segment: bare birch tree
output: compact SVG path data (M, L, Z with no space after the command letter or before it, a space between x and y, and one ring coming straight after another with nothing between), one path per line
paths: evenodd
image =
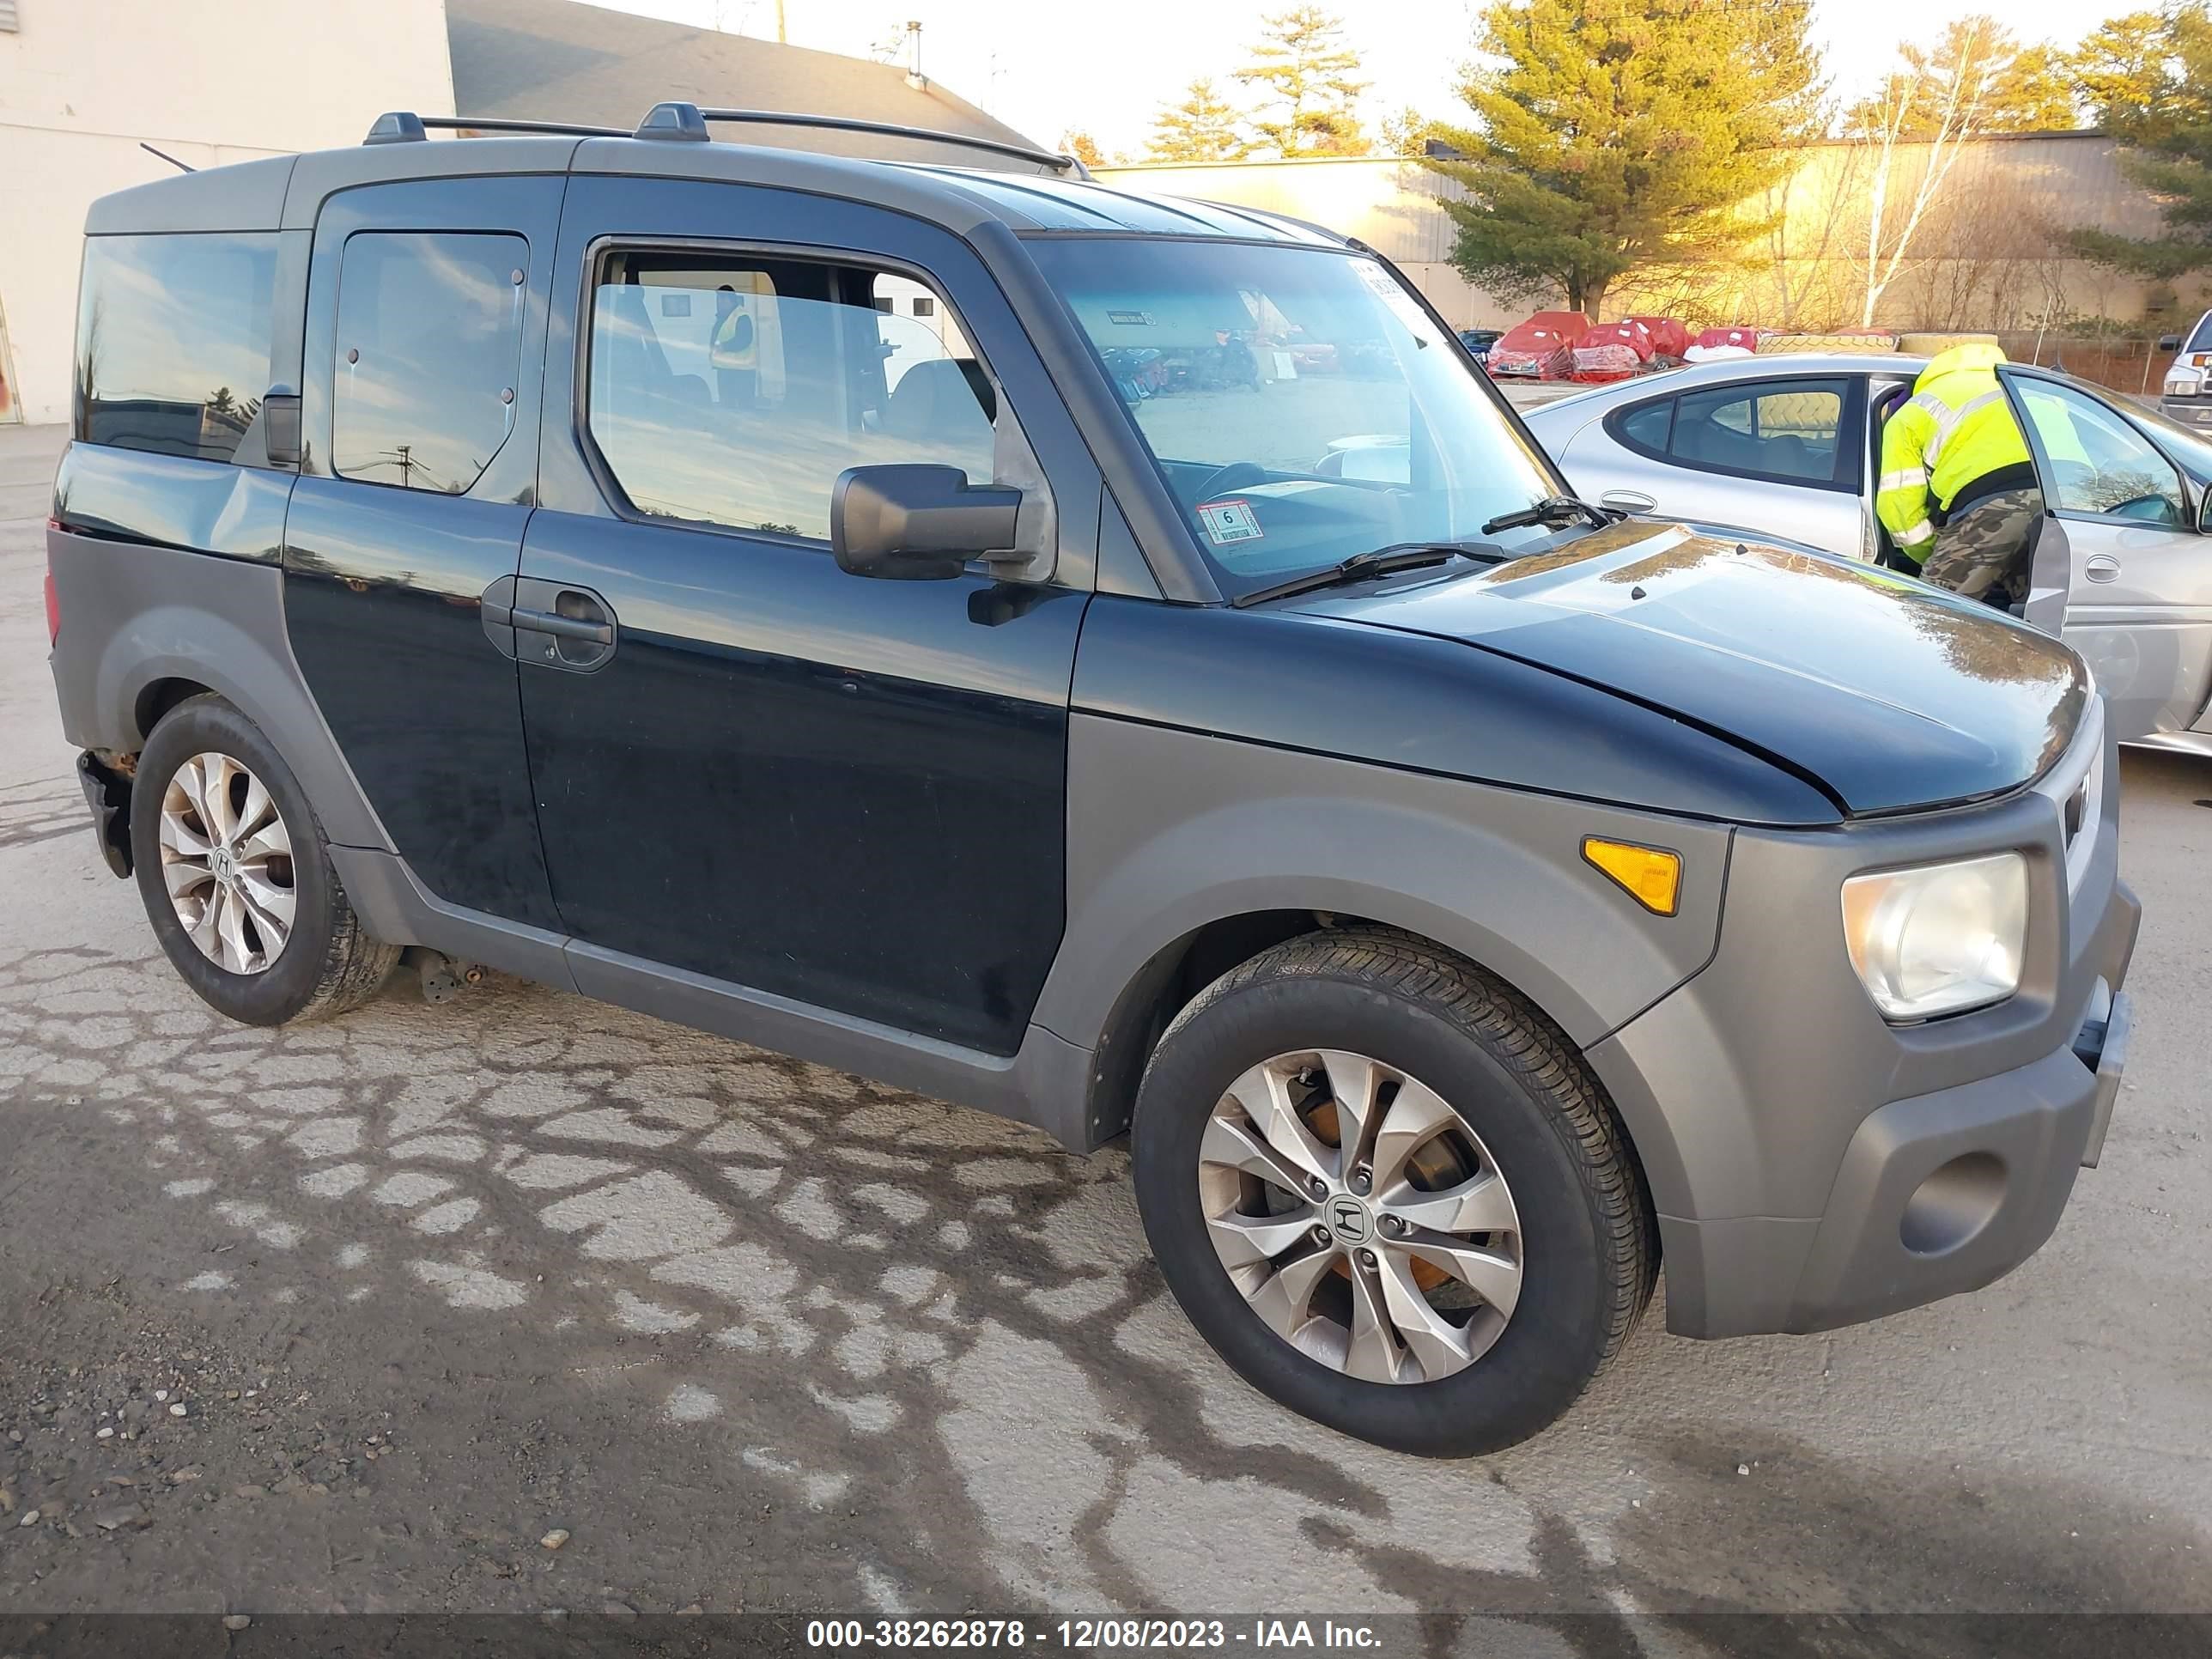
M1993 18L1979 14L1954 21L1934 50L1911 46L1902 47L1903 65L1887 78L1880 92L1853 111L1854 138L1865 151L1871 169L1863 264L1864 290L1859 325L1871 327L1881 300L1905 264L1914 240L1967 145L1991 126L2000 79L2018 53L2017 43ZM1921 161L1917 173L1898 177L1906 149Z

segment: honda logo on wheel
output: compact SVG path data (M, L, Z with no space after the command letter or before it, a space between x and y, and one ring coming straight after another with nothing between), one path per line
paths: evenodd
M1340 1243L1354 1246L1364 1244L1372 1237L1373 1223L1366 1206L1357 1199L1347 1195L1339 1195L1329 1205L1329 1220L1332 1230Z

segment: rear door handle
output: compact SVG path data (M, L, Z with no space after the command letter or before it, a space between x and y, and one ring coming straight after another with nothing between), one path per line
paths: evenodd
M2093 555L2085 561L2084 574L2087 580L2103 583L2108 583L2118 580L2122 573L2119 561L2109 554Z
M1607 507L1633 513L1650 512L1657 506L1656 497L1640 491L1620 489L1603 492L1599 498L1600 503Z
M611 623L568 617L538 610L516 607L510 611L511 625L519 630L544 634L558 638L612 645L614 631Z
M571 672L591 672L603 666L614 654L619 640L616 617L602 597L588 589L541 579L517 578L507 620L514 631L515 652L519 660Z

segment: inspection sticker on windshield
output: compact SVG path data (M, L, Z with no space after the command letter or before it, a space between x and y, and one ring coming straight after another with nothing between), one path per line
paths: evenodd
M1263 534L1250 503L1239 498L1204 503L1195 508L1210 538L1217 546L1262 538Z

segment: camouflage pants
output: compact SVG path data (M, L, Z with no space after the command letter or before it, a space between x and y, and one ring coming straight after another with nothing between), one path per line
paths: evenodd
M2036 488L1999 491L1981 500L1945 526L1921 571L1923 579L1968 598L2001 604L2026 598L2029 584L2029 543L2035 520L2043 510L2043 499Z

